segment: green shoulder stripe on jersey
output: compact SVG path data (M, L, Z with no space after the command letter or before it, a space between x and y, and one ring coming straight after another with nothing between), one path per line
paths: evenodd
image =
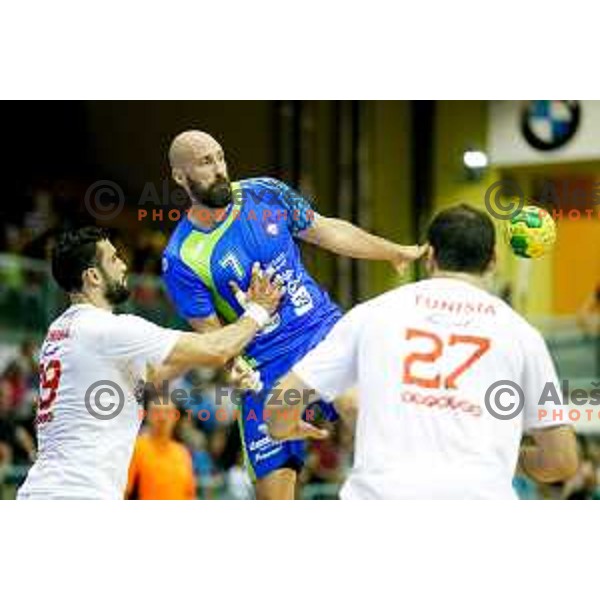
M182 260L192 271L198 275L211 292L218 312L228 323L237 320L237 314L233 307L221 296L216 288L210 267L212 254L217 243L232 225L240 211L240 201L235 201L227 218L211 232L194 231L190 233L181 247L180 254ZM242 194L241 183L235 181L232 185L232 194L234 198Z

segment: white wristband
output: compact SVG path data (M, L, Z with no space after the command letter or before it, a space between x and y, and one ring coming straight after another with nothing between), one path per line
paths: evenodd
M263 307L255 303L251 302L246 305L245 310L242 316L251 318L258 324L259 328L262 328L268 324L271 319L269 312Z
M246 308L246 307L248 303L246 298L246 294L240 289L238 288L235 294L235 298L242 308Z

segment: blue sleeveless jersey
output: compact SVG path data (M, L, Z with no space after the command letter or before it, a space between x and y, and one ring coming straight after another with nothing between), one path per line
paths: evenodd
M281 360L285 355L300 357L315 344L315 334L322 338L324 334L340 318L340 310L308 273L302 263L299 250L294 237L312 225L314 214L309 203L295 191L279 181L269 178L252 178L232 184L233 201L219 216L217 225L209 231L198 228L186 217L178 224L163 254L163 276L168 292L181 316L187 319L201 319L217 314L226 324L234 321L244 312L231 291L229 282L235 280L243 291L248 288L253 262L259 262L262 268L271 268L285 282L286 292L272 323L259 334L247 349L246 354L252 365L260 369Z

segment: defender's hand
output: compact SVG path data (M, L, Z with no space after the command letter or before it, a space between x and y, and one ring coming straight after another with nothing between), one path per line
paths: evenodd
M259 263L254 263L249 287L246 293L242 292L238 285L235 281L230 281L230 286L236 298L243 297L246 302L253 302L265 308L271 315L275 313L283 295L283 290L280 283L272 281L273 274L263 271L260 267Z
M236 357L226 370L226 382L237 390L246 391L253 391L257 392L261 391L263 385L260 378L260 373L252 368L245 359L241 357Z

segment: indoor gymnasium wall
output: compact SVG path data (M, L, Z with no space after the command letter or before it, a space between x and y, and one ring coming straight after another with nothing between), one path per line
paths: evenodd
M231 178L241 178L275 173L275 155L273 102L263 101L132 101L112 102L92 101L86 103L86 109L90 140L90 145L94 150L94 159L100 171L105 170L107 178L113 178L132 194L139 194L148 180L160 188L162 181L171 179L166 155L172 137L185 129L201 129L210 133L221 142L226 152Z
M600 284L600 252L598 248L600 237L600 219L586 220L574 221L566 220L559 223L558 236L555 255L554 279L555 291L555 310L558 315L573 314L579 310L595 288Z
M300 187L302 192L306 194L312 199L316 210L326 216L336 216L337 191L335 163L336 157L336 103L332 101L307 101L302 103L302 130ZM331 295L337 300L336 256L330 252L319 249L309 244L304 244L302 253L305 264L311 274L324 285Z

